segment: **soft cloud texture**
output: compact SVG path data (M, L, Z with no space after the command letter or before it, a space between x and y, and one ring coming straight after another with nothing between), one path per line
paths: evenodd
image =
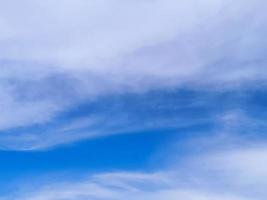
M89 102L69 112L65 113L59 118L45 124L28 128L5 131L0 138L0 149L17 150L42 150L84 139L90 139L121 134L127 134L140 133L148 131L151 134L159 132L170 132L181 134L185 131L190 135L198 132L204 135L209 134L215 135L219 133L231 135L245 135L244 132L250 132L250 135L254 133L256 126L258 130L266 128L263 117L251 117L248 108L252 110L255 105L247 102L254 95L244 96L246 91L240 92L240 95L236 95L236 91L229 92L199 91L189 90L175 91L163 91L149 92L142 94L115 95L106 97L100 97L94 101ZM221 103L219 107L217 105L221 99L225 99ZM195 127L203 127L200 130Z
M127 93L143 93L151 90L190 87L202 90L215 86L219 88L235 88L242 84L254 85L260 81L265 84L266 76L265 64L266 41L265 14L266 2L262 0L250 1L230 1L226 0L204 1L176 1L172 0L138 1L104 0L88 2L84 0L72 1L38 1L32 0L22 1L12 0L10 1L0 1L0 65L1 69L0 78L0 130L28 127L35 125L42 125L55 119L64 111L85 101L90 102L102 96L115 95Z

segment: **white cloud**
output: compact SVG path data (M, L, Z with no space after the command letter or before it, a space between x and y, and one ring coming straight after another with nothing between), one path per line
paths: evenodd
M166 199L175 200L181 198L185 200L221 200L225 199L234 200L248 200L241 195L232 194L227 192L223 193L219 193L198 189L182 187L175 185L180 180L176 180L165 174L156 174L130 173L123 173L102 174L91 177L88 181L73 183L55 183L51 185L47 185L40 189L24 196L19 196L18 199L29 200L59 200L63 199L67 200L76 200L87 199L89 198L93 200L100 199L112 199L121 200L126 198L133 200L148 200L153 199L162 200Z
M34 1L30 0L22 2L12 1L7 3L3 3L1 15L6 25L15 33L10 35L10 39L6 39L3 48L5 47L5 54L0 55L5 59L18 60L32 60L68 66L72 68L96 68L95 64L101 62L97 67L100 71L104 60L113 60L118 56L120 57L141 47L153 45L172 40L179 35L189 33L197 28L213 15L217 15L221 8L222 1L208 2L201 3L181 1L179 2L171 0L165 1L160 0L156 1L135 1L125 2L120 0L106 1L86 1L82 0L76 1ZM16 12L16 15L10 15L11 11ZM14 2L16 2L16 7L14 7ZM199 13L205 13L203 16Z
M225 0L185 1L165 0L129 1L113 0L89 1L81 0L54 1L28 0L24 1L13 0L9 1L0 1L0 103L0 131L10 128L23 127L44 123L55 118L59 112L81 101L89 101L101 95L106 95L131 92L143 92L153 89L165 89L187 85L196 86L211 84L220 86L224 84L228 87L234 87L241 82L265 80L266 75L264 54L266 50L266 29L264 25L266 2L262 0L250 1L231 1Z
M267 150L262 143L261 147L252 147L244 149L240 149L235 151L230 151L217 154L213 155L209 157L209 161L213 164L213 169L220 171L226 171L231 175L233 179L232 184L235 184L243 186L251 187L256 186L260 190L261 184L267 185L266 177L267 179L267 171L266 167L267 163Z

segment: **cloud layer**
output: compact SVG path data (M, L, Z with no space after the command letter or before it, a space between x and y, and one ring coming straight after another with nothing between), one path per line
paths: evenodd
M233 89L243 84L253 85L259 82L265 84L266 76L266 60L265 56L266 48L265 8L267 3L263 0L249 1L182 1L167 0L145 1L123 1L119 0L105 1L87 1L83 0L73 1L19 1L13 0L8 2L0 2L0 65L1 69L0 78L0 130L4 131L13 128L22 128L45 124L54 120L64 111L83 102L93 101L101 96L115 95L129 93L143 93L151 90L190 87L201 90L213 87Z

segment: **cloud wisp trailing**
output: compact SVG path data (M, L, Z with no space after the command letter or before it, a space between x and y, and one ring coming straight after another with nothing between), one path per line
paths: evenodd
M246 90L237 92L236 90L230 92L224 91L201 91L189 90L175 91L166 91L148 92L144 94L118 95L98 98L97 100L76 107L71 111L67 112L52 122L28 128L20 129L13 129L4 131L0 138L0 149L5 150L13 150L26 151L50 149L61 145L75 142L86 139L91 139L122 134L128 134L141 133L146 131L153 132L171 132L181 134L185 131L189 134L203 131L203 135L210 134L215 135L221 133L236 135L250 136L259 131L267 129L264 120L266 112L261 112L262 116L256 117L250 114L251 110L257 109L257 103L250 103L251 99L255 97L250 90ZM221 99L225 100L218 107L218 103ZM197 127L202 127L200 131Z
M1 2L0 26L2 30L0 36L0 63L1 67L0 82L1 113L0 118L0 130L21 127L25 127L49 122L71 106L76 105L82 101L90 101L104 95L114 95L124 93L138 93L156 89L162 89L190 86L205 89L213 85L233 88L243 83L257 82L266 78L265 68L266 60L264 54L266 50L266 29L264 25L266 2L261 0L251 1L204 1L200 2L190 1L159 0L155 1L134 1L126 2L118 0L110 1L87 1L81 0L75 1L37 1L29 0L21 2L14 0L7 2Z
M106 172L84 176L82 180L67 179L60 181L44 182L35 188L19 190L23 192L17 194L13 193L12 199L33 200L75 200L90 199L95 200L114 199L118 200L129 199L153 200L152 199L162 200L166 199L175 200L181 198L185 200L221 200L225 199L234 200L248 200L252 198L257 200L261 200L265 199L267 195L266 190L266 151L265 144L260 144L254 143L254 146L224 147L221 149L213 149L200 154L187 157L183 157L183 161L178 164L174 162L170 163L168 169L163 169L156 172L136 172L126 171L106 173Z

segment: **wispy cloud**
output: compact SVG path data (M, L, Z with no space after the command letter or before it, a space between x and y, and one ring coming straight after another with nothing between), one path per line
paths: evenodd
M92 139L100 137L137 133L147 131L151 132L170 131L174 133L181 134L186 131L188 135L198 132L205 137L208 134L221 137L253 137L255 139L264 135L258 133L266 129L265 118L266 113L262 111L260 116L255 116L251 111L257 107L258 103L251 103L251 99L256 97L251 90L237 91L203 91L189 90L175 91L159 91L142 94L115 95L102 97L74 108L55 119L42 125L38 125L24 128L5 130L0 137L0 149L9 150L23 150L25 151L50 149L60 145L87 139ZM218 107L218 102L223 100Z
M240 133L240 124L245 122L247 130L256 123L257 127L261 123L261 127L265 127L261 119L253 118L246 114L246 103L233 105L237 101L248 101L243 97L238 97L232 93L222 92L204 92L190 90L178 91L160 91L143 94L111 96L99 98L95 101L89 102L79 108L75 107L74 110L65 113L60 117L41 126L33 126L30 128L6 130L0 137L0 149L19 150L38 150L52 148L59 145L86 139L123 134L139 133L145 131L172 131L178 134L187 130L188 134L199 131L196 127L200 126L204 127L204 132L231 132ZM216 103L222 98L226 101L221 103L219 108Z
M264 84L266 79L265 60L266 45L265 10L266 2L262 0L250 1L204 1L200 2L190 1L159 0L155 1L133 1L127 2L118 0L106 1L92 1L88 2L83 0L73 1L14 1L0 2L0 25L1 29L0 40L0 64L1 68L0 79L0 130L4 131L13 128L29 127L35 125L42 125L57 119L62 112L85 101L93 101L102 96L130 93L143 93L151 90L180 88L189 87L200 90L205 90L209 88L234 88L243 84L253 85L260 80Z
M158 172L133 172L129 171L94 174L77 181L71 180L47 182L42 184L33 190L22 190L23 192L12 197L12 199L39 200L52 200L67 199L71 200L92 199L134 199L132 200L140 199L149 200L155 199L159 200L163 199L208 200L221 200L225 199L236 200L247 200L252 198L257 200L261 200L265 199L267 195L266 190L266 148L254 142L254 147L243 146L238 148L234 147L225 148L220 150L216 149L202 153L196 156L183 157L183 162L178 165L171 163L172 167L168 169L159 170Z

